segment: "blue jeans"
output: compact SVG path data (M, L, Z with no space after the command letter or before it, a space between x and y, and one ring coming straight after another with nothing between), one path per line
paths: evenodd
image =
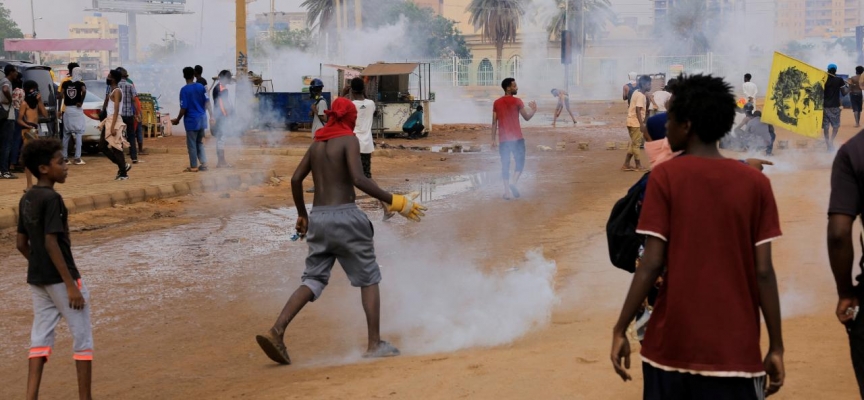
M205 134L205 129L186 131L187 143L187 148L189 156L191 168L197 168L200 160L201 165L206 165L207 161L205 149L203 141Z
M62 145L63 147L63 157L68 159L68 146L71 136L75 136L75 159L80 159L81 157L83 142L82 144L83 136L83 132L67 132L69 131L63 133Z
M0 121L0 173L7 173L10 171L11 155L15 126L14 113L10 113L10 118Z
M23 167L23 163L19 162L21 161L20 157L21 157L23 143L22 132L22 128L16 121L15 126L13 133L12 143L12 147L10 155L10 164L14 164L20 166L18 167ZM15 116L17 122L18 110L15 110Z
M510 176L510 171L511 153L515 162L515 172L520 173L523 171L525 162L526 151L524 138L514 141L505 141L499 143L499 153L501 158L502 170L502 178L505 180L509 180Z

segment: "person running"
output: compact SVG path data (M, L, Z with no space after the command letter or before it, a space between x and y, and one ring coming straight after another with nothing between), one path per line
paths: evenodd
M106 84L108 88L108 94L106 97L106 107L109 112L99 126L101 133L99 146L104 155L118 167L118 172L114 180L128 180L128 172L132 166L126 163L123 151L124 147L131 147L126 138L125 130L129 127L124 123L121 114L123 91L119 88L119 84L122 80L122 74L116 69L110 71Z
M862 75L864 75L864 66L859 65L855 69L856 75L848 79L847 84L849 88L849 95L855 121L855 128L860 127L860 120L862 109L862 104L864 104L864 95L862 95L862 88L860 84Z
M76 364L79 399L91 400L91 380L93 353L93 343L89 292L81 277L72 254L67 210L62 197L54 188L57 183L65 183L69 167L63 160L61 143L52 139L36 139L25 146L23 156L26 167L38 179L38 183L22 197L19 203L17 237L17 248L28 262L27 281L32 295L34 315L29 354L29 369L27 383L27 399L37 399L45 365L53 350L56 327L61 318L66 319L73 341L73 358Z
M644 93L650 90L651 79L648 75L643 75L638 78L637 85L632 94L628 109L628 113L626 124L630 141L624 163L621 168L622 171L632 171L643 170L641 163L641 150L643 138L647 131L646 125L648 100ZM631 158L635 160L635 168L630 166L630 162Z
M837 69L837 65L832 63L827 66L828 77L824 87L823 118L822 128L826 144L828 151L833 151L834 147L833 142L837 135L840 127L841 107L841 97L845 95L846 83L842 78L836 76ZM833 130L829 138L829 126Z
M505 78L501 84L505 94L493 103L492 130L492 149L498 148L501 159L504 193L503 198L508 201L512 196L519 199L520 195L517 185L524 168L526 147L519 120L520 115L527 121L531 120L536 113L537 107L534 101L529 102L527 110L523 101L515 96L518 92L518 86L514 78ZM515 169L511 182L510 169L511 154L515 162Z
M87 92L86 86L82 81L83 70L78 67L70 71L72 76L70 80L63 82L60 88L63 98L63 105L65 110L63 114L64 130L62 143L64 159L69 163L68 154L68 147L70 138L75 136L75 154L74 165L84 165L85 163L81 158L83 143L83 135L86 128L87 117L85 116L82 108Z
M356 107L343 96L334 100L327 125L319 131L291 179L292 194L298 213L296 228L298 234L307 238L309 250L301 285L290 297L272 328L255 339L270 360L282 364L290 364L291 360L284 343L284 335L289 324L301 309L308 303L319 299L329 280L332 268L336 259L345 271L352 286L361 288L362 303L366 316L368 332L368 345L364 357L384 357L400 355L399 350L388 342L381 340L379 331L380 311L379 283L381 279L380 269L375 256L373 227L367 216L356 205L355 187L390 206L389 210L415 221L419 221L427 208L413 200L417 194L405 196L388 193L364 176L359 141L354 133L357 114ZM307 214L302 183L310 173L314 174L316 187L311 215Z
M840 147L832 165L830 200L828 210L827 245L830 264L833 273L838 295L838 300L835 313L840 323L844 325L848 335L852 362L861 397L864 398L864 316L857 314L864 295L864 285L859 284L863 279L860 271L853 282L854 263L853 226L856 218L864 213L864 199L861 194L864 189L864 160L861 156L864 152L864 132L860 132Z
M29 79L24 85L25 97L22 103L18 114L17 125L21 127L22 140L24 145L38 138L39 136L39 117L48 117L48 113L38 90L38 83ZM33 186L32 181L32 174L29 169L25 169L26 185L25 192L29 190Z
M645 250L614 329L610 357L615 371L625 381L630 380L630 346L625 331L666 265L664 279L644 339L641 352L645 399L706 398L756 400L775 393L782 387L785 377L779 296L771 255L771 242L781 236L778 213L769 179L761 173L736 160L723 158L718 149L718 141L732 128L736 105L731 86L719 78L703 75L683 77L674 87L668 115L667 137L672 151L685 151L685 155L676 157L657 166L650 175L637 229L638 233L646 235ZM768 330L769 350L763 361L760 348L760 308Z
M211 127L211 132L217 139L217 152L218 162L216 168L234 168L225 158L225 142L227 137L236 127L236 118L234 104L230 96L229 90L227 86L233 82L232 73L227 70L222 70L218 76L218 82L214 83L214 87L212 91L212 97L214 104L214 123Z
M187 148L191 165L183 171L188 172L208 171L206 152L203 144L207 120L207 112L213 115L208 96L204 86L194 82L194 69L190 67L185 67L182 72L187 84L180 90L180 105L181 109L176 118L171 120L173 125L179 125L180 119L184 120L187 140ZM200 168L198 164L200 160Z
M372 126L376 112L376 105L374 101L365 97L365 83L362 78L356 77L351 80L349 89L350 91L347 96L355 106L357 110L357 118L354 132L357 137L360 144L360 154L363 171L365 177L372 180L372 154L375 149L372 133ZM381 203L382 208L384 211L383 221L387 221L395 214L388 210L387 204Z
M426 136L424 123L423 125L424 116L423 112L424 108L418 105L414 112L411 114L402 127L403 132L407 135L407 139L412 140L417 140Z
M575 118L570 108L570 103L569 94L565 91L561 89L552 89L551 92L553 96L557 98L557 104L556 109L554 114L552 128L556 127L556 122L562 111L566 108L574 124L576 124Z

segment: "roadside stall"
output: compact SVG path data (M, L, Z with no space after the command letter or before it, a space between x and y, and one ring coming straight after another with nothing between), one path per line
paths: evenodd
M373 125L373 132L380 136L393 135L403 135L402 126L419 106L423 106L423 124L427 133L431 132L430 116L431 112L430 103L434 101L434 95L431 91L431 65L427 63L377 63L366 66L360 74L366 81L367 96L376 102L377 109L375 121Z

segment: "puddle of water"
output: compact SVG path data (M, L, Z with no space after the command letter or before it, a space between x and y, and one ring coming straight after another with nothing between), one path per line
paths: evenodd
M421 183L420 192L420 202L426 202L443 199L447 197L477 189L488 182L488 174L484 172L470 175L459 175L450 177L433 179L433 180Z
M472 152L466 151L472 146L468 144L449 144L447 145L438 145L430 146L430 152L437 153L441 153L445 147L450 148L446 153L453 153L453 146L462 146L462 151L458 153L465 154L479 154L483 151L477 151ZM482 146L481 149L482 150Z

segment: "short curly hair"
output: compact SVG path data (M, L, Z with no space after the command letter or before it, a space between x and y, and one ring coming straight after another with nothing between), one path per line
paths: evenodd
M39 171L39 166L44 165L49 165L57 152L62 150L62 144L58 139L35 139L26 144L23 149L22 156L23 162L27 169L38 179L42 175Z
M698 74L694 75L679 76L675 85L670 88L673 95L670 103L669 112L678 123L691 122L691 132L696 134L702 142L707 143L717 142L730 131L734 123L736 103L731 86L721 78L709 75Z

